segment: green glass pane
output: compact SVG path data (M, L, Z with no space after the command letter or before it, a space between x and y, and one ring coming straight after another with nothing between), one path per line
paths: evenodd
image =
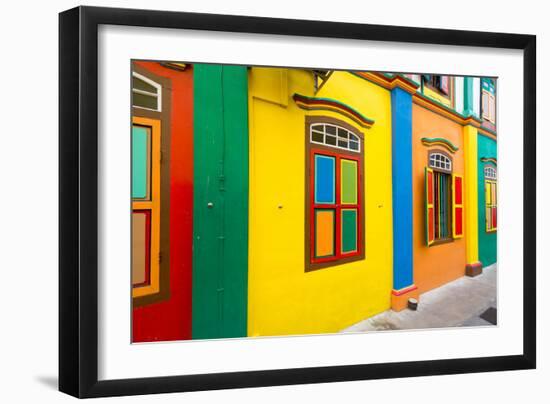
M356 161L341 159L341 203L346 204L357 204L357 163Z
M346 209L342 210L342 214L341 218L342 222L342 241L341 245L342 253L348 253L352 252L357 251L357 210L353 209Z
M142 80L137 77L132 77L132 88L136 89L153 93L157 93L157 88L156 88L152 85Z
M148 157L148 140L149 132L147 128L139 126L133 126L132 131L132 198L143 199L147 197Z
M134 106L156 110L158 109L157 98L156 96L152 96L141 94L134 92L132 94L132 105Z

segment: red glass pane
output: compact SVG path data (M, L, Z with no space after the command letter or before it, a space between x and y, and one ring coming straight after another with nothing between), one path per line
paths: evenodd
M455 210L455 234L458 236L463 234L462 223L462 207L456 207Z
M433 204L433 173L431 172L427 172L427 185L428 189L427 198L428 199L427 203L429 204Z
M455 189L455 204L462 204L462 178L460 177L455 177L455 185L454 183Z

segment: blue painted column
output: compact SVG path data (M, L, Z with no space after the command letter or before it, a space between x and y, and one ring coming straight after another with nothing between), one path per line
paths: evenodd
M393 278L392 309L401 310L405 308L409 297L418 297L413 275L413 224L412 163L413 154L412 145L412 94L396 86L391 93L392 121L392 180L393 202Z

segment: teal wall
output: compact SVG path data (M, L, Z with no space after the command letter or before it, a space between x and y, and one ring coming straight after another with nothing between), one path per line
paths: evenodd
M487 163L482 162L480 158L497 158L497 145L496 141L484 135L478 134L478 190L479 194L478 203L478 218L479 222L478 226L479 236L479 258L484 267L492 264L497 261L497 232L486 232L485 211L485 197L484 174L484 168ZM498 185L497 190L498 193Z

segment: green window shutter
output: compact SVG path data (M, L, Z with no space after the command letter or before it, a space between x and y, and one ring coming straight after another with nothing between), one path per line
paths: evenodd
M434 197L434 174L432 169L425 167L425 216L426 224L425 229L426 239L426 243L429 247L434 242L435 238L435 220Z

